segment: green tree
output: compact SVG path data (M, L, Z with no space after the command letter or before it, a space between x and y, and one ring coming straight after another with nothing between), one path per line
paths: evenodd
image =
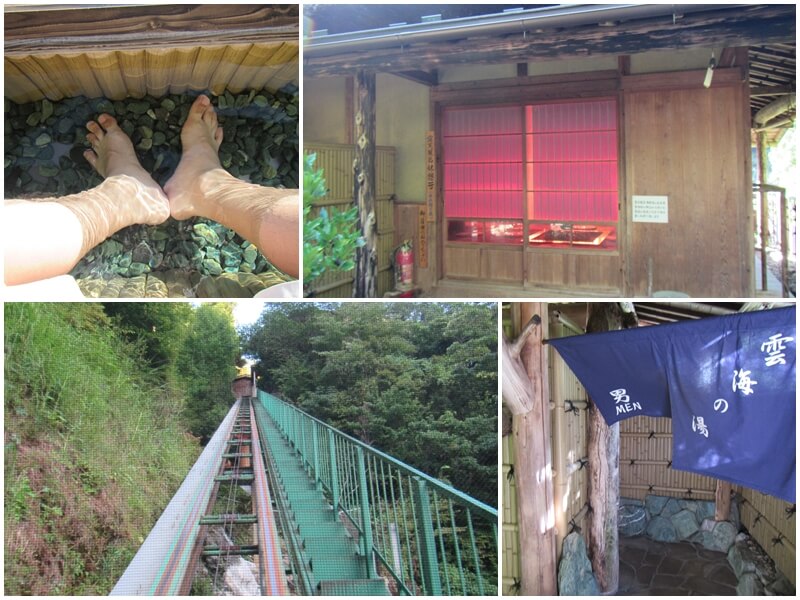
M206 303L195 309L188 332L178 353L177 364L188 398L185 413L187 425L191 432L206 442L219 425L233 401L230 385L235 375L235 362L239 354L239 338L233 324L231 304L215 303Z

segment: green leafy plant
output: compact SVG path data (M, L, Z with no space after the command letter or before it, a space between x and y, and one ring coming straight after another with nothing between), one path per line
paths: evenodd
M348 271L355 267L355 251L366 243L357 228L357 208L354 206L345 211L321 208L317 217L312 218L312 210L315 201L325 196L327 192L323 169L314 169L316 154L305 154L303 175L304 233L304 283L307 284L329 270Z

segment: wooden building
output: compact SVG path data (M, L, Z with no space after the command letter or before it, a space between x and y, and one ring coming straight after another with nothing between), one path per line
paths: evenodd
M671 291L695 296L751 296L755 287L751 133L755 112L794 91L795 5L561 5L503 11L503 6L307 6L304 49L304 146L327 151L319 162L330 179L353 190L353 160L359 170L354 192L346 197L362 203L369 247L374 244L378 270L389 268L381 250L377 249L382 235L396 244L406 238L414 239L417 283L427 295L488 296L559 295L644 296ZM393 188L377 196L374 158L379 145L391 151L394 160ZM376 212L375 199L393 200L390 223L366 218ZM778 116L784 126L793 121L793 101ZM756 60L769 71L750 76Z
M593 556L592 537L599 529L600 548L617 547L617 513L621 498L643 500L650 494L685 500L715 501L715 520L726 520L732 491L739 496L741 524L791 582L796 586L796 529L794 505L755 490L691 472L671 468L673 455L672 418L636 416L609 427L596 410L588 411L587 392L556 350L542 341L585 333L594 303L512 303L504 306L504 329L507 340L503 350L502 515L502 587L504 595L557 595L557 574L564 540L571 532L579 532L585 539L596 576L603 566L599 556ZM632 304L640 327L766 308L764 303L636 303ZM522 325L538 314L527 338L519 338ZM617 440L593 441L593 428L613 436ZM603 593L615 593L612 576L607 587L601 586ZM606 489L598 489L597 481L614 480ZM619 572L618 560L609 570ZM614 532L613 542L607 539Z

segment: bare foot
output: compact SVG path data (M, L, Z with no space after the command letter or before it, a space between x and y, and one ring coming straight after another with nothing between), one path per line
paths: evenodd
M200 94L193 104L181 131L182 155L176 171L163 187L169 199L172 216L177 219L183 219L203 213L200 205L205 198L201 184L202 175L216 169L222 169L218 154L219 147L223 137L223 131L218 125L217 116L209 98Z
M144 169L139 162L130 139L121 129L113 117L104 113L99 116L97 121L90 121L85 125L89 132L87 138L93 149L84 151L84 157L97 172L105 178L117 176L126 176L134 179L136 188L135 199L121 198L117 209L123 211L130 208L131 212L127 219L134 223L158 224L169 218L169 202L161 188Z

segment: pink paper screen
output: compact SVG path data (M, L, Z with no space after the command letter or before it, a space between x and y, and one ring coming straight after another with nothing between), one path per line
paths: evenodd
M524 219L523 197L527 196L528 219L578 222L617 221L617 137L616 108L614 100L604 100L518 107L447 109L444 114L443 139L445 217L457 218Z

